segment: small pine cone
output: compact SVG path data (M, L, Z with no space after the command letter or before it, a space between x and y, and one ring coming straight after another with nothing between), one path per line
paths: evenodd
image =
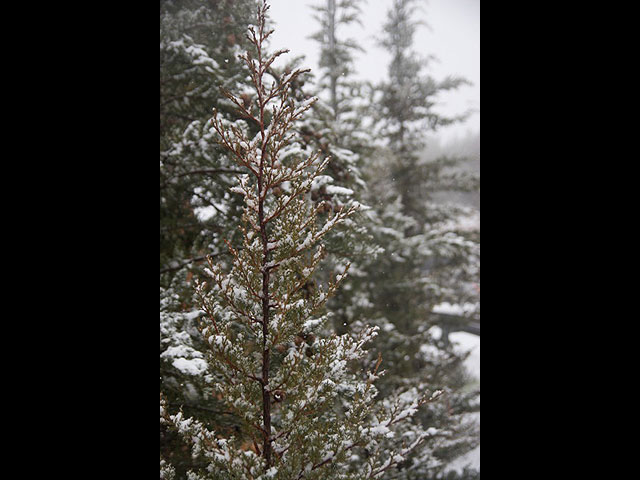
M248 94L245 93L241 95L241 98L243 102L244 108L248 110L250 108L251 104L251 96Z
M279 344L275 346L275 348L278 352L282 354L286 352L287 348L284 344Z
M272 394L274 402L275 403L284 401L286 398L286 392L282 390L275 390Z

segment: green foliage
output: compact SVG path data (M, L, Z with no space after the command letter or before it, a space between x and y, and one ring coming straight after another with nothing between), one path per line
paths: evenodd
M185 412L207 424L214 424L226 430L235 427L207 386L203 365L206 346L197 328L199 312L193 290L193 277L206 254L225 256L226 248L222 239L237 237L234 226L242 213L242 203L227 191L233 183L236 166L215 143L205 125L211 114L211 109L217 106L231 122L239 119L220 93L220 87L239 89L250 83L236 56L250 44L244 35L257 5L255 0L227 1L190 0L182 1L164 0L160 4L160 334L160 386L166 397L168 406L173 412L182 406ZM176 434L167 431L165 425L161 437L161 450L176 469L177 478L183 478L194 461L189 450Z
M234 1L161 1L160 34L160 269L171 275L160 278L164 283L188 261L194 258L202 260L204 254L222 250L222 238L230 236L228 228L239 215L240 204L228 194L236 169L228 157L211 140L211 135L204 127L214 106L232 121L237 118L233 108L220 94L220 87L237 90L249 83L236 56L246 48L245 30L257 5L254 0Z
M317 219L325 203L314 203L309 191L329 162L318 153L303 148L292 127L312 107L315 97L298 104L289 94L293 82L306 72L298 70L274 76L268 69L284 51L267 54L263 45L272 32L265 29L266 3L261 6L256 27L249 27L252 49L242 55L254 88L255 102L248 104L228 90L223 93L236 106L243 121L231 122L216 111L210 122L214 139L246 173L238 176L232 191L244 200L240 242L234 246L228 241L232 264L221 265L208 258L210 281L197 284L196 293L204 313L199 328L208 348L207 358L213 374L204 378L213 395L236 420L235 431L211 430L197 418L186 417L182 410L173 414L165 396L161 394L161 422L191 443L194 466L204 461L205 467L189 473L190 478L321 479L376 479L403 461L409 452L437 433L433 428L425 432L407 430L400 441L389 447L395 429L416 413L421 405L437 400L442 392L427 393L410 389L375 405L377 391L373 384L381 359L367 372L358 368L365 355L364 345L377 335L377 329L362 325L356 333L326 335L323 327L330 315L323 309L345 277L349 264L325 285L305 290L325 255L323 237L358 210L359 204L346 205L323 220ZM193 357L187 365L198 371L203 363L200 352L183 343L176 348ZM168 314L164 324L167 328L185 319ZM162 463L162 473L171 476L170 467ZM259 126L254 135L249 125Z
M392 478L414 479L429 478L439 473L448 462L475 447L479 441L478 428L469 413L479 410L478 391L467 391L463 363L466 356L433 334L441 318L432 312L439 303L463 304L479 302L478 292L472 285L479 282L479 231L466 226L463 220L474 212L469 208L439 201L438 192L477 190L478 180L474 175L455 169L462 158L442 156L425 160L424 155L426 133L460 119L443 117L435 109L437 95L444 91L460 87L466 80L452 77L440 82L422 74L425 63L411 50L417 25L416 2L412 0L395 0L389 13L381 43L392 55L388 79L377 87L378 111L376 126L381 140L362 168L367 188L362 201L370 206L368 228L374 243L384 250L376 258L353 265L361 274L356 282L346 283L361 307L350 310L351 324L365 318L385 332L374 341L372 350L382 352L386 374L378 384L382 399L411 387L443 389L445 401L429 405L414 417L415 427L437 427L442 434L414 451Z
M321 48L321 72L317 83L293 61L279 69L274 62L284 52L266 53L266 15L255 19L256 1L191 1L161 1L161 163L160 167L161 275L161 478L211 478L388 478L417 479L441 477L445 464L479 444L477 426L468 413L479 410L478 392L470 389L462 363L466 355L433 334L442 319L432 311L438 303L479 303L479 231L464 224L474 210L445 201L452 192L477 192L478 178L458 169L462 157L424 154L426 133L463 118L440 116L435 109L438 93L465 85L465 80L452 76L440 82L422 74L426 62L411 51L416 26L415 0L394 0L381 43L393 54L387 81L376 87L353 81L353 54L358 51L357 43L340 35L340 26L359 22L362 1L327 0L316 7L320 30L314 36ZM425 392L443 391L441 401L431 403ZM202 262L208 254L208 282L202 283ZM374 373L381 352L385 375ZM363 348L367 338L373 341L369 354ZM475 472L466 472L459 478L474 478Z

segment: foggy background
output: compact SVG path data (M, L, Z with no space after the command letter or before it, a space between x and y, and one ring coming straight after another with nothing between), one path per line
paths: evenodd
M457 138L480 135L480 0L424 0L419 18L428 24L417 29L414 50L422 57L433 55L437 58L430 62L425 71L439 81L449 75L463 76L473 84L439 95L440 102L436 110L445 115L458 115L472 109L476 111L466 121L441 128L436 136L446 143ZM318 75L319 44L308 37L318 29L311 5L318 4L318 0L272 0L269 12L275 28L271 43L273 49L288 48L294 56L304 55L307 59L302 65ZM392 4L392 0L368 0L363 9L363 25L354 24L337 31L340 37L357 39L366 52L355 52L355 78L377 83L386 77L390 56L386 51L376 45L376 37L381 31L388 10Z

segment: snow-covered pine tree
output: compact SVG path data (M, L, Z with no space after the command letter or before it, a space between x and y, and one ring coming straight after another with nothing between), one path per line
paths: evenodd
M349 199L364 203L364 198L367 187L362 174L363 165L374 153L369 107L372 84L355 79L355 55L364 51L357 39L346 37L345 30L356 23L362 25L362 0L323 0L313 6L319 30L310 37L318 43L320 51L320 74L315 93L320 99L314 106L314 113L303 127L303 132L313 132L310 136L320 148L331 156L326 175L314 193L316 197L340 208L341 202ZM328 236L327 241L328 256L326 263L329 269L333 265L340 265L341 258L346 257L351 262L350 275L346 282L329 304L334 316L334 326L338 332L345 332L363 318L353 314L369 303L365 293L359 286L365 273L358 265L374 260L380 248L373 243L368 227L371 221L369 207L363 206L357 216L343 228Z
M439 302L460 303L479 300L477 289L467 288L478 279L479 233L477 229L461 228L460 220L473 212L468 208L436 200L438 192L472 191L478 188L479 180L475 174L453 170L462 158L444 155L427 159L425 153L427 133L465 117L446 117L436 112L436 97L446 90L458 88L468 82L461 78L450 76L442 82L422 73L428 63L411 50L417 26L421 23L416 16L418 0L395 0L389 11L381 44L393 55L388 71L389 79L380 86L380 110L381 137L387 140L386 146L369 165L371 169L368 176L371 199L378 199L378 210L385 219L383 223L394 228L380 232L414 243L415 270L428 273L423 296L414 297L417 304L430 307ZM398 305L405 305L405 299L397 298L397 291L386 297L396 297L397 303L388 305L391 311L398 311ZM464 285L466 289L460 290L458 285Z
M244 35L258 4L256 0L161 0L160 5L160 374L160 384L169 405L181 405L188 416L194 416L204 423L223 427L229 423L227 417L218 413L222 407L206 393L204 352L207 348L197 328L199 313L190 280L208 253L227 254L223 238L235 239L236 226L242 214L242 202L228 192L238 168L210 138L212 134L205 127L213 105L232 123L239 119L232 105L220 92L220 86L240 92L250 82L237 57L249 44ZM161 450L175 468L177 478L183 478L186 470L193 467L190 455L177 435L161 426Z
M430 76L426 76L422 73L430 58L421 58L412 50L416 29L423 22L417 21L418 0L394 0L389 12L380 44L391 53L392 57L388 70L388 81L383 83L381 87L382 92L380 117L383 124L383 132L388 141L389 147L396 157L391 173L399 191L403 192L401 198L404 213L410 215L421 222L415 228L421 231L424 224L428 219L429 212L423 206L435 189L441 189L443 185L423 185L430 180L429 165L418 165L420 155L425 146L425 133L463 119L464 115L453 117L444 116L434 111L435 100L440 93L457 88L469 82L461 77L450 76L441 81L437 81ZM457 179L457 185L452 185L452 189L476 187L472 179L467 177Z
M408 392L374 406L380 357L367 374L350 366L365 355L364 345L377 335L377 328L363 327L355 334L321 336L318 331L330 315L323 310L328 298L336 291L347 270L341 272L324 288L320 286L311 292L304 289L324 255L322 240L328 232L354 212L357 207L347 205L318 226L315 219L319 209L308 196L309 189L329 160L302 147L292 127L311 107L314 97L298 104L289 95L291 84L306 71L296 70L268 80L267 69L285 50L268 55L263 46L272 31L265 30L265 17L268 7L265 1L258 11L257 26L248 29L255 52L242 55L256 89L250 105L230 92L226 94L246 119L246 125L229 122L215 111L210 124L216 139L248 173L240 176L233 190L245 201L240 245L228 245L233 260L228 268L209 259L209 281L196 287L204 315L200 329L209 347L212 395L220 399L236 423L231 431L211 431L202 423L171 408L161 394L161 422L174 428L192 444L194 456L205 464L201 471L189 473L189 479L375 479L400 463L411 450L437 432L435 428L417 435L406 434L392 449L385 444L393 435L393 429L415 414L421 404L437 399L441 392ZM169 478L175 473L170 464L161 458L161 474ZM258 124L258 133L250 136L249 124Z
M324 0L313 7L315 11L314 17L320 25L320 29L310 37L320 43L320 57L319 64L321 71L319 88L328 93L328 104L331 116L336 119L343 113L352 110L351 101L353 97L351 90L359 85L353 82L351 76L354 72L353 55L355 51L363 51L362 47L353 39L342 38L338 33L340 27L347 27L354 23L362 23L360 19L362 0Z
M226 236L225 225L239 216L239 205L234 205L227 191L236 169L210 140L204 126L210 114L211 106L215 106L232 121L236 119L233 109L218 92L221 87L238 91L248 83L236 56L247 48L244 35L250 16L257 6L256 0L229 1L225 0L163 0L160 5L160 249L161 283L166 286L174 273L204 258L204 252L223 245L219 238Z
M363 113L368 99L365 92L370 91L368 83L355 80L353 76L355 72L354 59L355 52L365 52L355 39L342 37L341 30L355 23L361 24L362 0L325 0L313 7L315 11L314 17L321 28L310 37L319 43L320 51L319 67L321 72L317 85L317 92L320 99L314 107L314 117L310 129L322 142L320 146L328 150L332 157L332 161L329 167L330 173L340 185L354 187L359 190L365 187L360 174L362 155L370 147L371 138L364 123L366 117Z
M458 159L447 157L424 161L425 134L459 119L440 115L435 107L435 100L440 92L459 87L465 83L463 79L451 77L439 82L422 73L426 62L412 51L413 39L418 23L417 0L394 0L388 15L381 44L392 54L388 81L380 85L379 115L380 137L387 141L366 165L365 177L369 188L364 202L375 208L370 230L376 241L386 252L365 266L371 321L386 333L374 342L375 348L383 353L388 374L378 384L383 398L409 386L442 388L446 393L445 401L424 409L415 417L416 422L402 427L410 430L438 426L442 435L415 451L393 478L420 479L437 477L449 461L477 445L480 436L468 413L479 408L477 391L466 391L465 376L462 364L465 354L444 343L433 333L437 320L432 309L441 302L455 303L478 302L478 296L471 283L479 281L479 232L461 229L459 218L468 211L456 205L434 202L436 192L473 189L478 179L451 171Z

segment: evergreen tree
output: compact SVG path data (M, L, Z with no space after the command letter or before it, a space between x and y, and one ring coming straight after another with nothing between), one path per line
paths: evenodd
M437 176L438 171L432 174L429 167L440 168L436 161L433 165L418 165L420 154L424 148L425 132L458 121L464 117L445 117L434 110L436 96L441 92L458 88L468 82L462 78L451 76L441 81L436 81L431 76L423 76L422 72L430 59L421 58L412 50L415 32L421 22L416 20L417 0L394 0L384 27L384 36L379 43L392 54L392 58L388 70L388 81L381 85L382 97L380 103L380 116L383 126L381 133L388 139L388 145L395 157L391 170L392 180L397 183L404 212L421 222L413 228L422 231L424 225L429 219L425 204L434 191L444 188L441 183L428 182ZM470 179L465 178L469 184L462 186L462 178L450 189L471 188L475 186Z
M320 58L319 65L321 73L316 87L320 101L315 105L313 131L324 140L324 147L332 157L331 174L339 184L360 189L365 188L360 173L362 155L370 145L371 139L363 125L364 117L366 84L355 80L354 53L364 51L356 40L349 38L344 38L339 34L339 30L355 23L361 24L360 16L362 0L326 0L321 4L313 6L315 12L314 16L321 28L311 36L320 45Z
M292 83L306 72L299 69L268 79L268 68L285 50L269 55L263 47L271 32L265 29L267 2L259 8L257 26L248 28L253 49L242 55L255 89L251 104L227 91L226 96L235 105L244 121L231 122L216 110L210 124L213 138L247 174L239 175L232 190L244 201L239 243L228 242L231 261L219 263L208 257L210 281L196 285L203 314L200 330L208 346L211 394L220 400L235 422L231 431L213 431L197 419L185 417L182 411L176 412L161 394L161 421L181 434L191 444L194 457L204 462L199 472L190 472L187 478L244 479L377 479L404 460L411 450L438 433L435 428L419 433L408 431L391 449L387 444L403 421L415 414L421 404L437 399L441 392L426 393L408 390L374 406L380 357L368 372L351 368L365 357L364 345L377 335L377 328L364 326L352 334L323 335L322 325L329 319L324 305L345 276L349 265L326 284L308 292L305 288L324 256L323 237L354 213L358 205L347 205L318 224L315 219L321 208L310 199L310 188L328 163L328 159L302 145L293 128L317 100L311 97L300 103L290 96ZM161 477L170 479L176 472L167 459L161 459ZM251 125L257 125L257 132L251 132Z
M354 73L353 56L354 51L363 51L362 47L353 39L343 39L338 34L339 27L346 27L354 23L362 24L359 18L362 12L361 8L362 0L326 0L321 4L313 6L316 13L313 17L320 23L320 30L311 37L321 45L319 65L322 73L318 87L328 93L331 116L336 119L343 113L351 111L351 102L353 97L351 88L359 86L349 78Z
M432 311L441 302L456 304L468 302L478 303L478 295L472 284L479 281L479 232L462 228L460 219L471 212L459 206L435 201L437 193L443 191L468 191L477 187L477 178L467 173L453 170L460 158L442 157L425 161L424 154L426 133L460 119L460 117L445 117L437 113L435 100L440 92L457 88L466 83L462 78L450 77L440 82L422 73L427 62L412 51L413 39L418 24L415 0L394 0L388 15L381 44L392 54L388 80L379 86L378 121L379 137L386 140L366 164L365 177L368 187L365 202L373 207L371 229L375 242L385 250L375 261L364 265L363 285L359 286L370 293L361 295L370 301L362 313L385 332L373 345L383 353L388 374L378 383L383 398L408 388L439 388L446 392L445 401L426 408L414 418L415 423L402 426L410 430L438 426L441 434L412 453L394 478L415 479L432 478L440 474L447 463L479 444L477 428L468 413L479 409L478 392L466 390L467 380L462 363L467 355L432 334L440 319Z
M325 0L313 7L320 29L310 37L318 42L320 50L320 76L315 94L321 99L314 105L314 113L307 125L307 131L315 132L314 138L319 139L318 146L331 156L325 180L316 193L318 198L340 208L344 198L364 203L367 186L362 174L363 166L374 153L373 141L367 121L371 116L368 110L370 104L368 94L372 87L367 83L355 80L354 54L365 52L356 40L343 35L344 29L354 24L361 24L362 0ZM357 318L354 311L369 303L364 291L357 286L365 272L358 265L372 260L381 250L373 241L367 226L371 221L368 206L363 205L357 217L343 229L328 237L327 242L329 254L326 264L328 269L340 264L340 257L346 257L351 261L350 276L345 285L329 303L334 316L334 328L344 333Z
M324 223L351 205L371 204L337 223L324 235L325 253L300 289L305 299L313 298L333 278L330 272L341 271L349 264L349 275L327 304L334 321L319 324L313 334L296 335L292 343L306 352L315 351L312 339L337 333L361 334L368 322L384 329L373 345L383 353L387 374L375 384L382 390L376 400L381 408L392 408L396 401L410 406L421 390L439 388L446 392L444 400L421 410L412 421L394 425L405 439L423 439L399 466L400 478L433 478L452 459L478 443L474 425L464 421L464 413L477 407L477 396L467 388L461 363L465 356L431 334L439 319L432 311L437 303L477 302L477 292L470 285L478 279L479 233L462 225L460 219L469 210L443 202L441 192L472 189L477 180L454 171L458 159L450 157L424 159L424 133L456 120L439 116L433 109L438 91L463 84L461 79L450 78L441 83L420 75L422 66L410 50L416 24L411 13L412 2L398 2L388 21L386 43L394 55L394 64L407 67L401 71L390 68L390 80L379 89L380 103L367 103L366 86L351 79L356 42L340 38L338 26L358 21L359 2L327 2L319 8L322 75L317 90L309 75L292 75L288 84L288 103L306 102L310 92L321 98L289 126L300 154L320 150L327 167L312 179L306 199L315 212L316 231L321 231ZM229 194L238 174L253 175L225 146L216 143L219 134L206 123L212 105L228 131L236 130L253 139L260 131L259 123L238 111L238 102L255 113L257 97L253 80L236 54L245 49L258 53L244 35L255 1L161 1L161 388L164 393L165 422L161 429L161 451L170 464L161 459L161 473L183 479L188 469L197 470L211 465L205 454L191 458L185 443L168 424L183 425L185 416L208 431L214 429L219 438L249 439L237 414L227 407L225 397L211 387L222 379L208 370L209 344L197 328L202 316L208 318L206 311L196 306L203 301L193 290L194 267L208 252L228 270L235 259L223 243L243 244L243 233L236 228L245 207L242 195ZM358 447L351 448L345 472L359 470L366 461L374 473L375 456L393 448L383 437L376 446L356 454ZM280 71L271 64L264 73L280 81L296 70L293 62ZM363 124L375 111L378 119L377 137L388 142L374 142L370 124ZM377 361L375 354L353 361L365 370ZM275 196L291 193L286 182L272 190ZM235 100L220 94L220 87L239 92ZM395 107L403 98L402 92L412 92L414 101ZM178 424L171 419L180 405L184 408ZM440 429L436 435L425 435L434 424Z
M348 278L340 292L330 303L337 332L360 328L364 322L373 322L386 332L374 345L383 353L389 374L380 383L382 400L397 397L414 388L445 388L448 402L423 411L418 422L402 425L407 435L417 435L431 424L442 427L441 435L419 449L402 465L401 478L427 478L438 474L446 463L478 443L476 427L464 413L478 408L476 392L465 392L467 380L462 363L466 355L431 334L438 320L432 313L434 306L444 301L454 303L477 300L471 284L477 280L479 235L459 227L458 219L470 211L454 205L434 201L440 191L472 190L478 182L474 177L453 170L459 160L448 156L424 161L425 133L460 119L443 117L434 110L437 93L462 86L466 81L452 76L441 83L421 74L426 62L411 51L416 26L414 2L396 2L390 12L382 44L393 53L388 82L378 87L378 102L368 102L362 94L365 86L351 80L353 53L359 49L354 41L343 39L336 33L340 25L356 22L360 13L358 2L335 2L328 0L316 7L321 28L314 37L320 44L322 73L318 95L329 103L317 109L313 125L330 149L336 147L354 153L363 188L351 186L360 201L374 208L362 214L359 224L367 227L365 248L352 242L341 252L353 261ZM362 119L369 117L378 119L378 141L364 130ZM337 184L341 176L331 175Z
M160 19L160 272L172 274L181 268L203 258L204 253L221 244L220 237L226 236L225 225L239 214L239 204L234 204L226 189L230 183L236 170L220 149L213 146L204 127L213 105L218 107L231 121L235 114L219 93L220 87L241 89L247 82L236 58L246 47L243 35L249 20L249 12L254 11L256 0L229 1L181 0L165 0L161 2ZM166 286L172 275L163 275L160 282Z
M205 423L226 426L230 424L218 401L211 399L206 387L204 353L207 347L197 328L199 312L191 283L195 268L204 261L205 253L218 252L225 256L224 238L234 238L235 232L233 228L242 214L242 203L228 192L239 169L211 139L212 135L205 126L214 105L231 122L239 120L234 109L220 93L220 86L242 91L250 82L237 57L249 44L244 34L257 5L256 0L161 0L160 5L160 384L170 406L182 405L187 413ZM195 466L182 441L173 432L161 427L161 450L175 468L178 478L183 478L186 470Z

